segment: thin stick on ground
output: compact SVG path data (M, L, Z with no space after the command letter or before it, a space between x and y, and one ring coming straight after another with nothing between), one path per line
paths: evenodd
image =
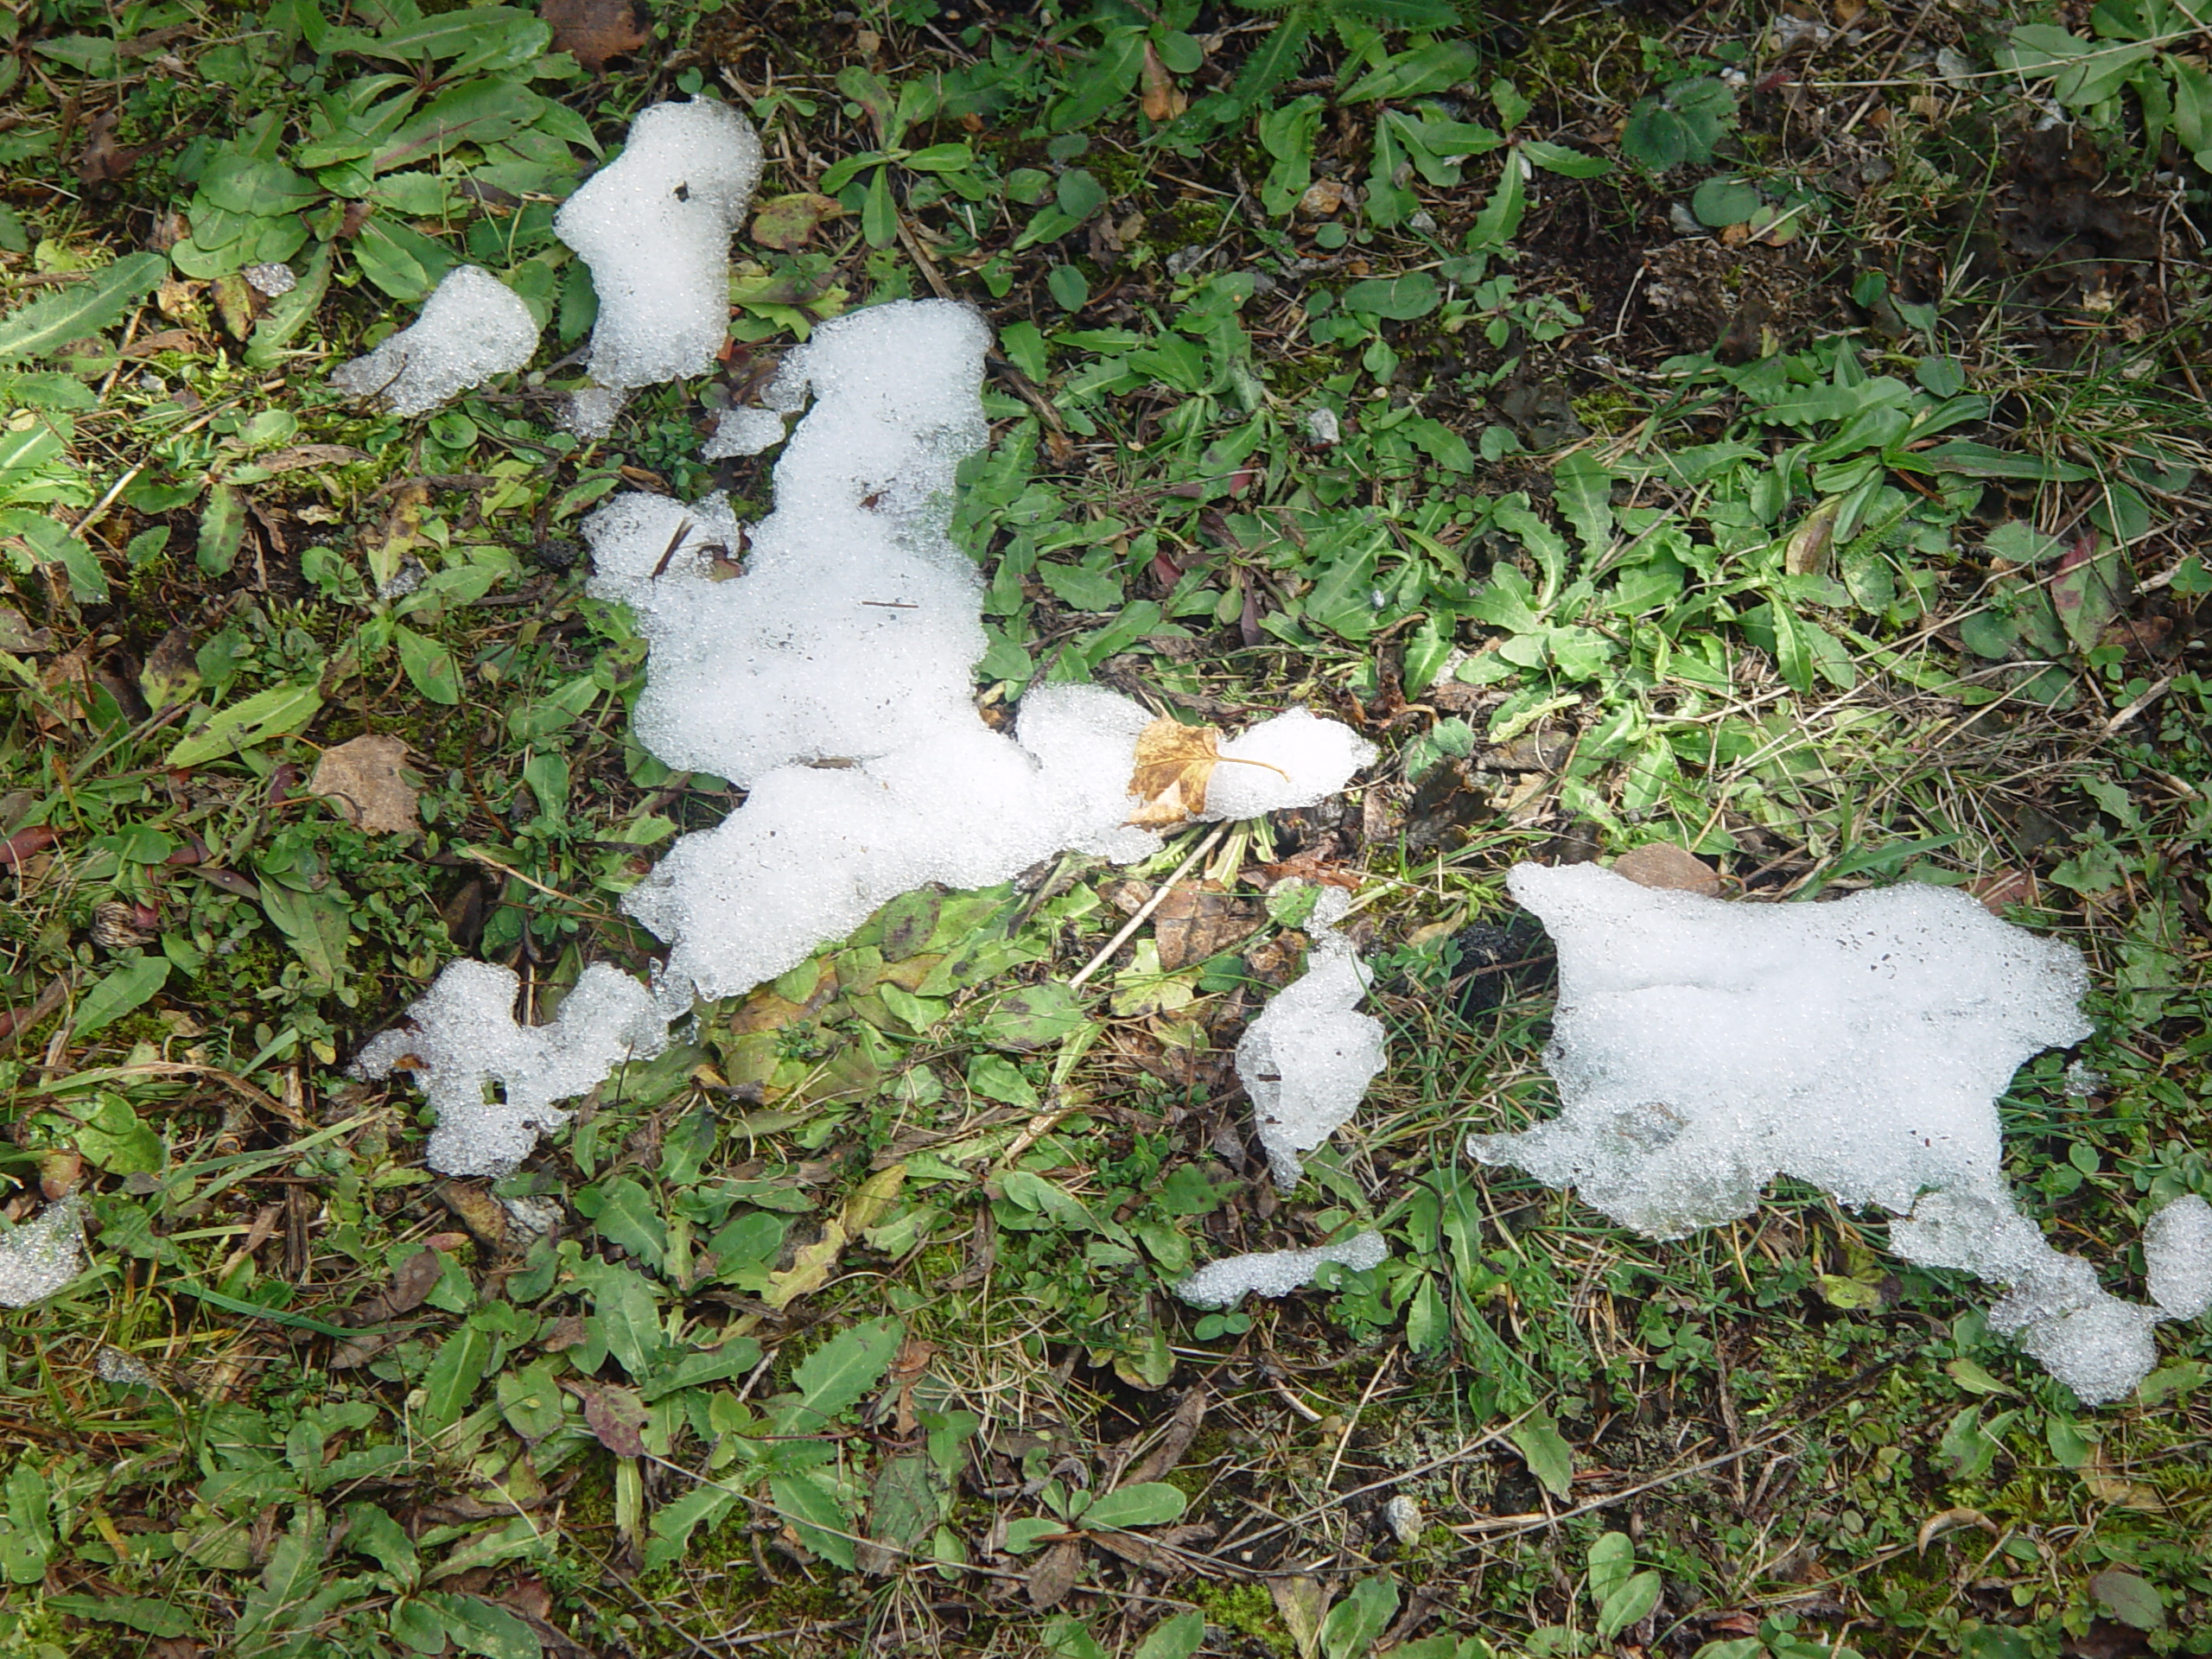
M1217 844L1230 826L1225 823L1217 824L1185 859L1138 911L1128 920L1068 982L1070 990L1077 989L1096 971L1138 931L1192 868Z

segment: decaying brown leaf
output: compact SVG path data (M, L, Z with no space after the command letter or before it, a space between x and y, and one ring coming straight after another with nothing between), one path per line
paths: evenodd
M111 109L94 117L86 128L86 142L75 166L80 185L88 190L123 177L149 147L119 145L114 137L119 112Z
M1243 941L1259 924L1262 912L1257 902L1230 897L1216 881L1180 885L1170 892L1154 912L1154 937L1162 970L1169 972L1226 951Z
M170 628L156 645L141 669L139 686L150 709L156 712L188 699L201 683L197 666L195 648L190 634L181 626Z
M798 251L808 244L823 224L844 213L844 207L833 198L804 192L774 197L763 205L755 215L752 229L753 238L757 244L781 251Z
M1707 897L1718 896L1723 885L1719 873L1681 847L1656 842L1633 849L1618 856L1611 867L1614 872L1645 887L1694 893Z
M539 16L552 30L551 50L570 53L583 67L595 73L603 72L609 60L641 48L649 42L638 9L631 0L542 0Z
M1785 569L1789 575L1825 575L1829 563L1834 530L1842 502L1840 497L1828 499L1809 514L1791 537L1786 547Z
M1073 1541L1063 1541L1048 1550L1031 1570L1027 1582L1027 1593L1032 1605L1041 1611L1057 1606L1072 1590L1083 1562L1081 1546Z
M1219 754L1220 730L1211 726L1186 726L1170 716L1155 719L1139 734L1135 749L1135 766L1128 792L1142 804L1126 822L1133 827L1156 829L1178 827L1205 811L1207 790L1215 768L1223 762L1262 766L1283 776L1280 769L1262 762L1241 760Z
M1156 124L1164 124L1184 113L1188 101L1163 62L1154 45L1148 39L1145 45L1142 61L1141 107L1145 118Z
M648 1420L648 1412L637 1394L628 1388L563 1377L561 1384L581 1400L588 1427L604 1447L617 1457L637 1458L645 1452L641 1433Z
M332 799L341 813L359 828L377 833L411 833L417 828L418 791L407 782L402 768L409 747L397 737L372 734L361 735L322 752L309 783L309 793Z
M771 1274L765 1301L778 1312L826 1283L846 1245L868 1228L877 1224L895 1200L905 1179L906 1166L901 1162L875 1173L856 1188L836 1217L827 1224L819 1239L798 1250L790 1269Z

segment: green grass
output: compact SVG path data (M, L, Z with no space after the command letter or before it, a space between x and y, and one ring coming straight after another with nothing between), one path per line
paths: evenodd
M1987 1287L1908 1266L1879 1220L1782 1182L1757 1216L1652 1243L1512 1172L1471 1166L1468 1133L1522 1128L1552 1109L1541 964L1462 1002L1468 923L1503 924L1505 868L1571 843L1611 854L1664 840L1698 851L1746 895L1796 898L1903 878L1992 889L2088 955L2097 1034L2019 1074L2001 1107L2020 1202L2065 1246L2139 1294L2142 1221L2185 1192L2205 1192L2202 213L2196 87L2173 19L2099 11L2138 78L2124 86L2026 16L1874 15L1812 56L1777 60L1752 10L1485 19L1297 14L1315 28L1296 78L1240 103L1269 18L1109 3L984 27L814 8L660 12L653 45L601 77L541 55L525 11L378 60L313 9L65 1L0 19L0 314L89 290L153 231L291 259L330 240L328 289L288 312L176 255L174 281L0 368L0 1201L82 1193L91 1270L64 1294L7 1314L0 1426L0 1653L1949 1654L2207 1651L2210 1337L2161 1327L2161 1367L2135 1400L2082 1408L1983 1323ZM577 523L610 493L771 494L766 467L697 461L701 389L640 397L613 438L580 445L552 423L592 307L549 214L645 102L718 88L748 101L772 160L764 200L842 168L842 211L800 251L741 239L725 391L814 321L872 300L946 290L986 311L1008 367L987 387L994 442L964 474L956 530L988 578L988 705L1043 677L1094 680L1228 726L1296 702L1360 726L1384 757L1338 810L1238 831L1202 873L1249 926L1164 969L1147 931L1062 1006L1011 993L1067 982L1195 842L1128 871L1073 855L985 894L904 899L604 1088L520 1174L491 1187L431 1177L419 1101L345 1065L457 956L511 963L542 1018L588 960L642 969L658 948L616 909L670 836L719 821L735 798L718 779L669 774L626 728L645 651L624 614L583 598ZM1393 1059L1359 1116L1279 1199L1228 1058L1243 1026L1296 961L1294 880L1351 879ZM419 421L368 413L327 388L328 369L405 320L441 260L494 267L543 309L542 370ZM311 143L311 101L397 66L420 101L488 79L526 124L485 122L362 196ZM1302 1294L1202 1316L1168 1287L1196 1261L1379 1225L1394 1258ZM359 830L307 788L319 753L368 732L400 737L419 791L420 833ZM2056 91L2103 146L2071 171L2037 151L2018 76L1945 79L1923 53L2082 59ZM1718 226L1684 253L1669 210L1740 178L1798 233L1774 247ZM1648 98L1717 117L1710 163L1623 149L1618 125ZM177 765L208 715L294 689L266 733ZM1534 452L1516 387L1555 385L1590 437ZM1142 1478L1147 1495L1117 1531L1083 1528L1080 1497ZM1139 111L1149 45L1191 110L1159 128ZM87 137L108 113L133 159L94 167ZM1354 193L1325 217L1294 210L1313 179ZM1402 1492L1421 1509L1402 1539L1382 1514Z

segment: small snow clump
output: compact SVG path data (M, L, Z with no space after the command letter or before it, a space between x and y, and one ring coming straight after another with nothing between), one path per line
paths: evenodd
M1306 1287L1324 1263L1337 1263L1360 1272L1377 1268L1388 1256L1388 1249L1381 1233L1370 1230L1342 1241L1312 1249L1244 1254L1211 1262L1174 1287L1177 1295L1191 1306L1212 1308L1232 1307L1250 1293L1278 1298Z
M429 297L414 325L385 340L377 349L333 371L330 382L345 393L376 399L403 416L423 413L492 377L523 367L536 351L540 327L525 302L496 277L480 267L464 264L449 272Z
M1372 1078L1386 1064L1382 1022L1355 1010L1369 987L1369 973L1347 941L1332 927L1348 911L1349 898L1332 887L1316 903L1307 972L1272 997L1240 1039L1234 1064L1254 1107L1260 1135L1278 1188L1287 1193L1303 1179L1302 1154L1319 1146L1357 1110Z
M358 1076L376 1080L398 1070L412 1072L440 1118L426 1153L429 1167L451 1175L504 1175L533 1150L540 1133L561 1127L570 1115L553 1103L587 1093L626 1060L651 1058L666 1046L666 1025L645 988L610 965L587 966L550 1026L523 1027L513 1017L521 981L512 970L493 964L462 960L450 964L407 1013L416 1029L402 1027L383 1033L363 1047L354 1065Z
M2212 1204L2192 1193L2171 1202L2157 1212L2145 1227L2143 1236L2148 1287L2154 1300L2172 1319L2196 1319L2212 1308Z
M48 1205L35 1218L0 1232L0 1306L22 1307L59 1292L78 1275L83 1268L82 1222L79 1202L72 1196Z
M728 333L729 245L760 176L762 154L754 129L736 110L713 99L654 105L636 116L619 158L594 174L563 204L554 220L555 233L590 267L599 308L590 347L589 369L606 397L580 400L572 420L611 424L621 391L702 372L721 350ZM603 435L605 426L594 425L586 435Z
M1548 1065L1560 1090L1560 1116L1521 1134L1472 1136L1467 1148L1481 1162L1518 1166L1651 1237L1671 1238L1752 1212L1768 1180L1783 1173L1818 1185L1847 1205L1878 1205L1895 1214L1891 1243L1910 1262L1962 1270L2008 1288L1989 1319L2089 1404L2125 1395L2156 1361L2150 1326L2190 1304L2212 1221L2186 1210L2164 1229L2175 1304L2162 1310L2127 1304L2103 1291L2088 1262L2056 1252L2016 1209L2003 1177L1996 1101L2025 1058L2089 1034L2077 1004L2088 980L2077 951L2000 921L1964 893L1908 882L1821 905L1748 905L1640 887L1599 866L1518 867L1510 875L1511 893L1542 920L1559 949L1561 986Z

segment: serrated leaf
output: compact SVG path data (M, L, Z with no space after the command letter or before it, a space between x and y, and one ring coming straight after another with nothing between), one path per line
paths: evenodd
M474 1595L438 1592L423 1599L435 1605L442 1620L446 1636L462 1653L477 1656L479 1659L536 1659L543 1651L541 1640L529 1624L505 1608Z
M411 1539L385 1510L372 1503L359 1502L347 1504L344 1547L373 1559L397 1588L404 1591L412 1588L419 1573L419 1561Z
M638 1273L622 1264L592 1259L581 1265L577 1275L593 1298L594 1313L608 1351L633 1379L641 1379L649 1373L665 1341L651 1285Z
M272 737L289 734L304 728L321 709L323 701L317 683L277 687L247 698L207 717L173 747L163 763L169 769L184 769L204 764L255 746Z
M463 1322L442 1344L423 1380L424 1400L419 1420L433 1432L458 1421L480 1383L491 1354L491 1338L472 1322Z
M133 306L156 288L168 270L168 262L157 254L143 253L125 256L89 278L0 318L0 364L45 355L121 321Z
M1573 1458L1571 1447L1559 1433L1552 1418L1545 1412L1531 1413L1509 1436L1531 1472L1554 1497L1565 1498L1572 1492Z
M850 1572L856 1565L854 1518L817 1474L804 1473L772 1478L770 1489L779 1512L792 1523L793 1530L804 1547Z
M658 1203L640 1183L626 1176L612 1180L598 1190L595 1206L586 1211L580 1193L578 1207L592 1219L596 1230L610 1242L626 1250L657 1272L664 1266L667 1245L667 1231Z
M189 1635L194 1627L186 1610L168 1601L145 1597L115 1595L66 1594L45 1597L42 1605L47 1610L73 1618L122 1625L155 1637L172 1640Z
M800 1398L779 1414L777 1432L784 1435L817 1433L872 1390L887 1372L905 1337L903 1323L896 1319L879 1319L860 1323L829 1338L805 1358L791 1375Z

